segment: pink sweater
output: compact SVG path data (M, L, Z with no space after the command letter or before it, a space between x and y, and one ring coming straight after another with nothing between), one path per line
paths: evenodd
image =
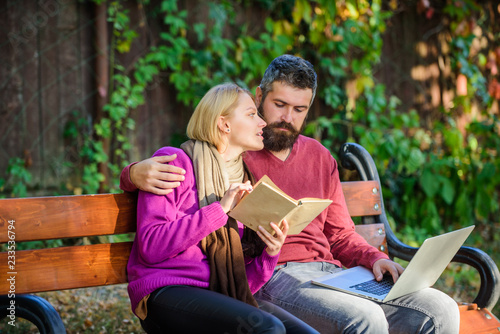
M177 159L171 163L186 170L186 180L168 196L159 196L143 191L139 192L137 211L137 232L127 267L128 280L129 280L128 290L133 312L141 299L160 287L171 285L186 285L204 288L208 288L210 272L207 259L199 245L200 241L207 235L225 225L228 218L218 201L200 209L198 205L197 190L191 160L181 149L165 147L156 152L153 156L177 154ZM278 256L270 257L265 250L258 258L246 258L246 271L251 291L255 293L271 276L278 260ZM129 187L135 188L128 178L128 172L126 176ZM238 222L241 236L243 231L243 225Z

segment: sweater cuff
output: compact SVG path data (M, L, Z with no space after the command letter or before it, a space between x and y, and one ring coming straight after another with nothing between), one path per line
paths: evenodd
M260 256L262 263L263 269L268 270L274 271L274 268L277 266L279 258L281 251L276 255L274 256L269 255L265 249L264 250Z
M377 261L382 259L386 259L390 260L389 256L386 254L382 252L380 252L380 253L370 259L369 265L370 267L368 268L373 268L373 266Z
M134 162L123 169L120 175L120 189L121 189L126 192L134 192L138 191L138 189L135 184L131 181L130 176L130 168L138 162Z
M204 218L212 232L217 230L226 224L228 219L228 215L224 211L221 206L219 202L215 202L202 208Z

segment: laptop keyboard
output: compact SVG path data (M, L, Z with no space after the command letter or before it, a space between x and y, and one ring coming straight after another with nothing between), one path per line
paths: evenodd
M382 295L388 293L394 284L392 276L384 276L380 282L375 280L375 279L354 285L349 288L351 288L376 295Z

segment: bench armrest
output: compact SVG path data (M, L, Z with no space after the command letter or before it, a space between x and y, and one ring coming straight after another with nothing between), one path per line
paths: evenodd
M15 302L15 318L19 317L27 320L36 326L40 333L45 334L65 334L66 330L62 321L58 313L50 303L41 297L35 295L22 294L14 296L15 299L8 298L8 295L0 295L0 306L2 311L0 313L0 319L4 317L8 317L10 313L9 308L13 299ZM11 325L6 325L7 327Z
M473 247L462 246L453 259L453 262L468 264L477 270L480 276L481 281L480 288L476 297L473 302L481 308L493 309L500 296L500 273L497 266L490 256L481 250ZM379 175L375 164L370 154L361 145L353 143L346 143L341 146L340 153L340 163L344 168L357 171L361 180L365 181L370 180L374 180L380 183ZM390 256L409 261L417 251L417 248L406 245L397 238L391 228L387 219L381 190L381 215L371 217L375 222L384 224Z

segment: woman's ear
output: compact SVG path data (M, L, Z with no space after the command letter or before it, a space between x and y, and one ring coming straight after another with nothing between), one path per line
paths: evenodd
M229 125L224 117L225 116L220 116L218 120L217 125L220 131L224 133L225 133L229 132L226 130L229 129Z

